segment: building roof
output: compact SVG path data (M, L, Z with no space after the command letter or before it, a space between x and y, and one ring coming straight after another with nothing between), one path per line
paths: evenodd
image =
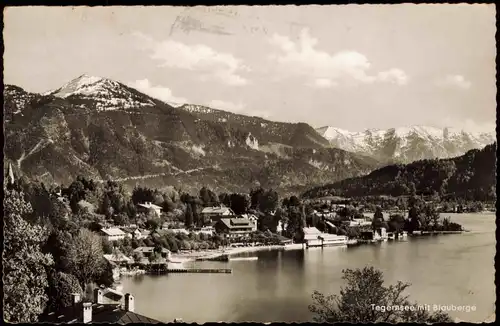
M91 323L112 323L117 324L140 323L161 323L161 322L134 312L126 311L118 304L92 304L92 319ZM39 318L39 322L56 323L83 323L83 303L79 303L74 306L76 307L70 306L56 313L51 313L43 315Z
M224 218L219 221L222 223L227 227L230 229L233 229L243 227L252 227L253 225L253 223L247 219L243 218Z
M121 230L126 233L131 233L140 232L137 227L131 227L123 226L125 227L120 227Z
M102 228L101 231L107 235L110 236L124 236L125 234L121 229L114 227L110 228Z
M304 227L303 230L304 234L307 235L319 235L322 233L315 227Z
M250 220L258 220L258 217L256 215L252 214L243 214L239 215L243 218L246 218Z
M329 221L325 221L325 225L326 224L331 227L333 228L337 228L336 227L333 223Z
M119 255L113 254L105 254L103 255L106 260L113 262L128 262L133 260L131 258L126 256L122 253L117 254Z
M233 213L233 212L230 208L222 206L217 206L215 207L206 207L202 210L202 214L221 214L226 213L228 212Z
M146 202L144 203L138 204L138 206L143 207L149 209L151 208L157 210L161 210L162 208L163 207L154 204L150 202Z

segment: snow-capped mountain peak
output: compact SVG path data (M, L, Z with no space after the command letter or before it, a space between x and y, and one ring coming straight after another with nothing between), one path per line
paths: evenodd
M79 100L92 99L96 104L95 108L98 110L107 110L128 109L154 105L154 102L148 97L138 92L134 92L128 87L116 81L105 78L84 74L66 83L60 88L45 94L67 99L70 98L74 101Z
M376 129L369 129L359 132L352 132L338 128L326 126L316 130L335 147L349 151L372 156L382 160L397 161L405 163L421 159L440 158L452 157L464 154L468 150L476 148L481 148L496 141L496 136L495 132L485 132L481 133L473 132L468 132L454 128L439 128L428 126L412 126L392 128L386 130Z
M86 75L88 74L84 74L70 81L61 87L55 90L47 93L58 97L65 98L72 95L98 95L110 87L117 87L119 83L105 78Z

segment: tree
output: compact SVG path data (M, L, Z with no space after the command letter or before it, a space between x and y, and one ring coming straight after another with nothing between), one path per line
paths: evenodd
M132 200L134 204L137 204L147 202L153 202L155 198L154 197L154 192L153 190L148 188L137 187L133 189L132 196Z
M69 247L68 254L68 264L72 274L76 276L78 279L82 288L85 288L85 285L93 281L99 276L105 267L103 255L104 254L101 239L98 235L87 229L81 229L78 234L73 240Z
M230 197L230 207L234 212L236 214L241 214L245 213L248 209L250 204L250 200L249 199L246 195L242 194L233 193Z
M45 290L48 284L46 272L46 268L53 263L51 254L43 254L41 248L48 235L45 229L39 226L29 224L24 218L32 212L31 206L24 199L23 194L13 190L7 190L5 194L4 203L4 240L3 263L4 317L8 322L21 323L36 322L38 315L42 313L48 300Z
M226 193L220 193L218 197L220 203L225 205L226 207L230 207L230 196Z
M114 212L114 210L111 204L111 201L107 194L104 194L101 204L100 211L103 214L108 218L112 216Z
M103 237L102 241L103 253L106 254L112 254L113 252L113 245L110 241Z
M113 268L110 262L106 261L103 261L103 267L100 271L95 278L95 282L99 285L104 285L105 287L109 287L113 285L114 281L113 274Z
M388 227L389 225L388 231L398 233L402 232L404 228L405 224L405 218L400 214L393 214L395 215L391 215L388 222Z
M377 229L383 227L384 221L382 209L380 206L377 206L375 211L372 223L372 227L373 229Z
M185 224L186 228L189 228L193 226L193 214L192 207L189 203L186 208L185 217Z
M134 261L134 262L139 263L141 262L143 258L143 254L140 252L134 252L132 256L132 257Z
M47 293L50 299L48 303L47 311L51 312L60 310L67 307L71 306L73 302L72 294L77 293L83 296L83 291L76 277L71 274L69 274L52 270L49 274L49 285L47 289Z
M287 234L290 237L299 242L303 240L303 229L305 225L305 222L301 212L299 208L295 207L289 212L289 220L286 228Z
M152 252L148 257L149 262L152 263L159 261L159 260L161 256L156 252Z
M157 218L151 218L147 220L145 224L146 228L152 232L154 232L160 227L159 222Z
M301 203L299 198L298 197L294 195L295 196L291 196L289 200L289 206L297 207L300 206Z
M362 269L350 270L352 269L343 270L343 280L347 281L347 286L340 289L340 296L336 295L332 295L326 296L316 290L313 295L313 304L309 306L309 310L315 314L314 319L315 322L337 323L339 322L354 323L370 323L383 322L388 323L411 322L427 323L444 322L452 322L452 320L447 314L440 312L432 314L425 310L417 310L417 304L408 301L408 297L402 294L411 284L398 281L396 285L384 286L383 273L371 267L366 267ZM392 309L377 309L377 307L390 307L388 306L409 307L413 307L414 311L408 311Z
M127 215L124 213L113 214L113 221L115 225L125 225L129 224L129 220Z
M213 192L209 189L205 187L201 187L199 194L199 197L202 203L203 207L206 207L218 205L219 199L214 192Z
M252 189L250 192L250 196L251 202L250 207L253 209L259 209L260 207L260 203L265 191L262 187L260 187L256 189Z
M261 212L263 212L267 213L273 211L275 211L279 203L279 197L277 192L273 190L267 190L269 191L264 191L260 196L259 202L258 203L258 207Z

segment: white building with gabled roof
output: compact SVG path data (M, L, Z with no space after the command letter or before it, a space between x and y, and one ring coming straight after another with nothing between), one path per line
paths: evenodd
M101 235L109 241L115 241L124 239L127 235L127 234L117 227L112 227L108 228L102 228L100 231Z
M154 204L150 202L146 202L137 205L139 211L146 213L151 212L149 211L154 211L155 215L158 217L160 217L162 211L162 207Z

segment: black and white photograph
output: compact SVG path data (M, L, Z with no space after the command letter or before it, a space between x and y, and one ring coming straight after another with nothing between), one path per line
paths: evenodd
M3 52L3 177L3 320L10 323L242 323L381 323L491 323L495 322L496 186L497 135L496 130L496 8L494 4L410 4L154 6L10 6L4 7Z

